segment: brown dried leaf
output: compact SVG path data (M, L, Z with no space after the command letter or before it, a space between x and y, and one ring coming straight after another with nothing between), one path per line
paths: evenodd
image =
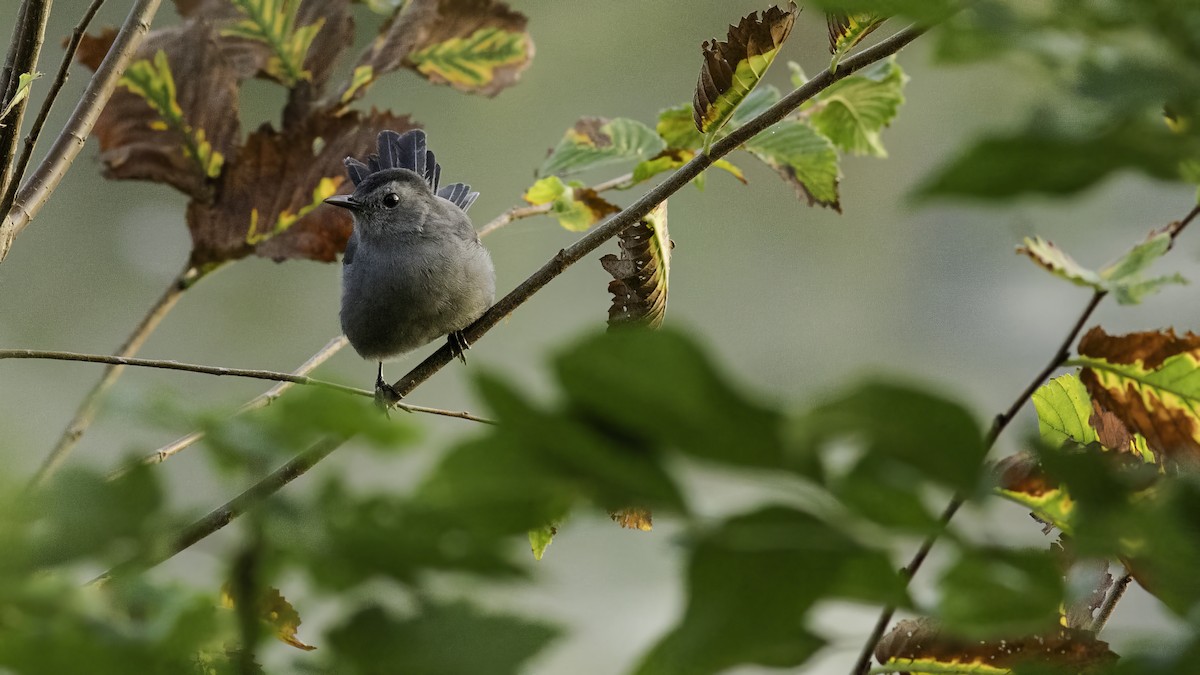
M611 519L623 528L630 529L635 529L643 531L650 531L653 529L652 520L652 515L650 510L636 507L630 507L610 513Z
M1117 657L1105 642L1097 640L1092 632L1061 627L1044 634L983 641L958 639L941 631L939 625L932 618L902 620L876 645L875 656L879 663L905 671L922 672L922 665L979 665L1005 669L1024 664L1041 664L1070 669L1074 673L1085 674L1099 671L1116 661Z
M625 229L619 236L620 256L608 255L601 258L601 264L614 278L608 288L613 297L608 320L610 328L620 325L643 325L653 328L659 327L664 319L667 303L671 245L667 224L667 202L664 201L640 222Z
M219 201L211 205L193 202L188 208L188 225L193 241L192 264L202 266L255 254L279 261L296 258L331 262L343 249L353 226L349 215L342 210L320 205L323 199L349 187L342 161L347 156L364 156L373 150L379 129L409 130L415 126L407 116L398 117L379 110L364 116L356 112L337 116L322 115L309 118L301 125L280 133L267 125L250 135L222 178Z
M167 124L159 113L145 99L124 86L117 87L97 121L94 132L100 143L100 158L107 178L145 180L167 183L198 200L209 200L212 196L212 180L188 149L198 141L210 144L212 150L226 157L233 151L239 132L237 79L217 44L214 32L203 22L189 22L182 25L152 32L138 51L134 61L153 61L159 52L164 53L175 85L174 92L182 119L191 132L187 132L177 124ZM97 37L85 36L75 58L94 70L111 46L116 31L110 29Z
M1094 412L1087 422L1096 431L1098 440L1105 447L1118 452L1132 452L1131 444L1133 440L1133 436L1117 416L1110 411L1104 409L1098 401L1092 401Z

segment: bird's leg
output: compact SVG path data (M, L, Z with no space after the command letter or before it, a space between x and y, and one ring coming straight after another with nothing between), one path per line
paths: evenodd
M385 413L402 399L401 395L389 384L383 379L382 372L382 362L379 363L374 395L375 404L382 409Z
M454 331L448 334L448 341L453 355L460 359L465 364L466 362L465 351L470 349L470 345L461 331Z

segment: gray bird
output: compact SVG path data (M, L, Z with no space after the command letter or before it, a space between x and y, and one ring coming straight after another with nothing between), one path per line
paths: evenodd
M366 164L348 156L343 162L356 189L353 194L330 197L324 202L350 210L355 222L343 256L341 327L349 342L363 358L379 362L376 386L376 399L390 404L400 399L398 393L383 380L381 363L448 335L452 347L465 362L463 351L470 347L460 333L493 303L495 290L494 267L466 212L478 196L467 184L455 183L439 188L440 169L421 129L401 134L388 130L378 135L378 154L370 156Z

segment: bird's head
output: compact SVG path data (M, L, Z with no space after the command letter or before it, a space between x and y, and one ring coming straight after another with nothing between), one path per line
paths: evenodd
M366 236L404 233L410 231L419 232L432 204L436 198L424 177L408 169L395 168L377 171L364 178L351 195L339 195L326 199L325 203L347 209L353 214L356 228Z

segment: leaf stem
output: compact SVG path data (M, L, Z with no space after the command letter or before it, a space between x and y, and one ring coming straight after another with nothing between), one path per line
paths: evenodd
M1096 290L1093 295L1047 365L1038 373L1005 411L996 416L985 440L986 448L990 450L1000 435L1034 393L1050 376L1054 371L1068 362L1072 345L1100 303L1108 295L1107 291ZM870 660L877 644L884 634L896 609L894 606L887 606L882 611L860 653L851 674L863 675L870 670ZM926 539L903 570L906 580L910 580L921 567L933 546L940 537L940 533L934 533ZM1200 203L1182 219L1167 226L1172 245L1180 233L1200 215ZM943 529L964 503L963 495L954 495L939 519Z
M497 303L462 333L469 343L473 343L566 269L632 224L639 221L659 204L687 185L716 161L783 118L802 104L836 82L869 65L894 54L924 33L925 28L910 26L840 64L836 73L825 70L791 92L775 104L714 144L709 154L697 155L636 201L587 234L572 246L562 250ZM118 566L99 579L151 567L170 558L225 526L256 503L270 496L306 472L338 448L347 438L333 436L319 441L245 491L184 529L171 546L148 559L130 561ZM454 356L448 344L437 350L393 385L401 395L409 393L452 360Z
M0 199L0 214L6 214L12 206L19 185L29 164L34 148L54 103L69 74L69 70L76 51L91 21L105 0L93 0L74 30L62 58L58 72L48 91L37 116L31 126L20 155Z
M16 237L25 229L45 204L83 147L96 121L112 94L120 78L141 44L162 0L135 0L110 49L84 90L75 109L43 160L17 191L11 207L0 213L4 219L0 223L0 264L6 258Z

